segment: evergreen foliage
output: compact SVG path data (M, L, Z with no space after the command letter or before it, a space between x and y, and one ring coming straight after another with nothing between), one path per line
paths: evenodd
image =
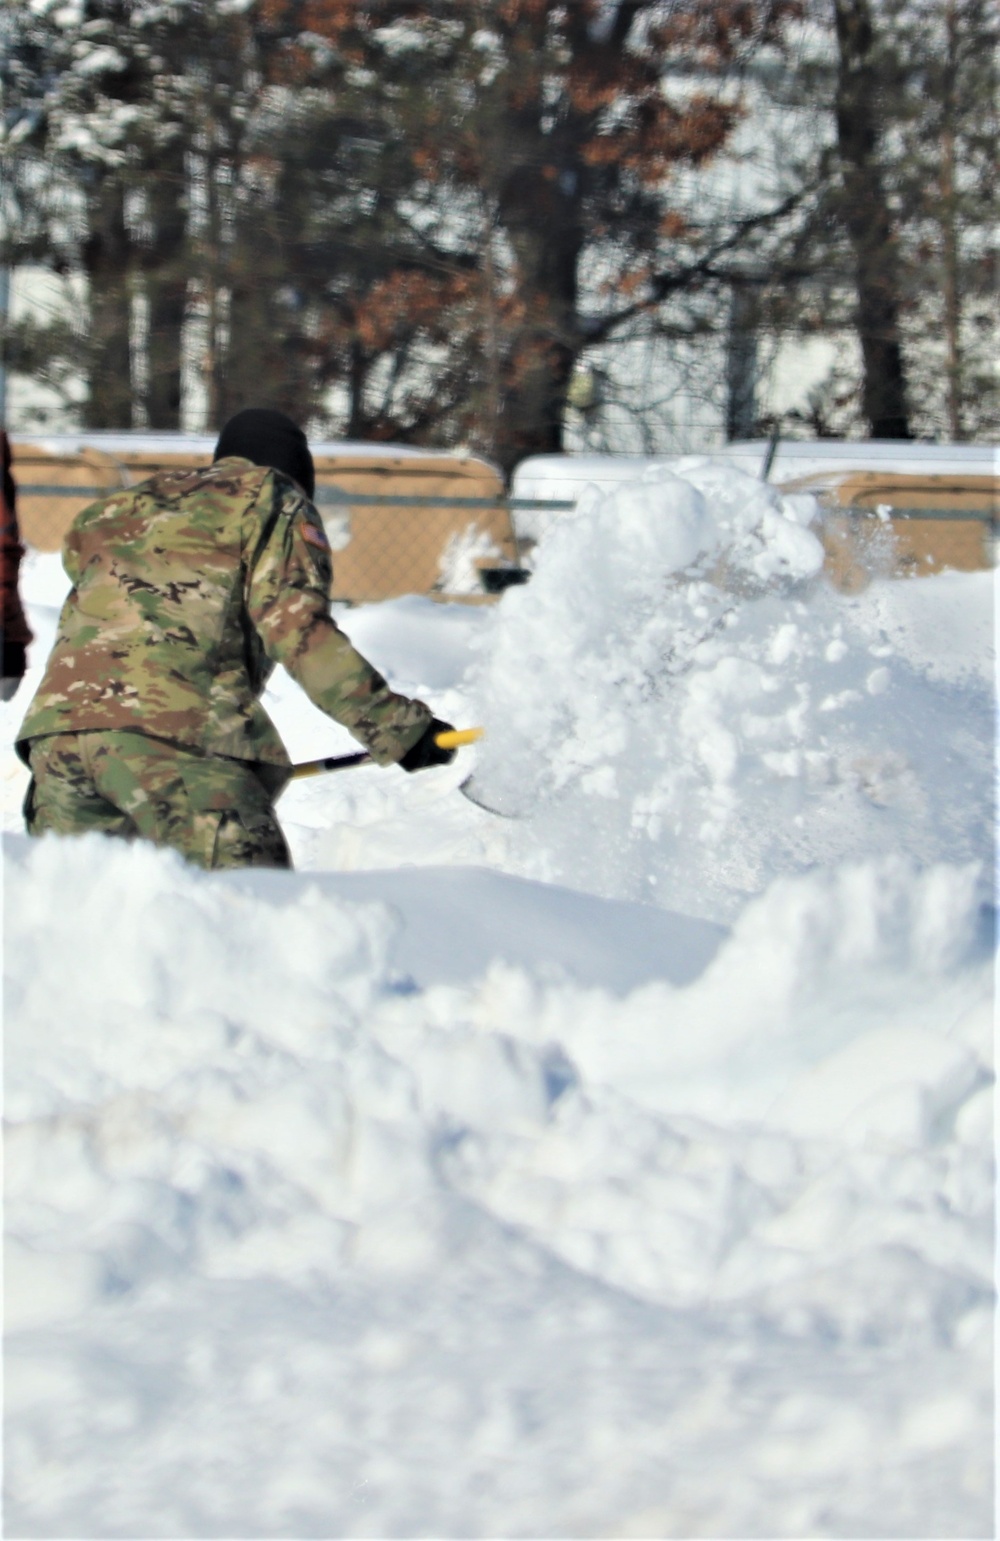
M708 391L729 396L729 432L754 431L753 375L770 345L789 335L845 329L859 337L860 369L848 367L836 407L817 398L803 412L815 430L963 437L996 430L995 317L996 22L985 0L515 0L9 0L1 24L4 257L10 267L40 263L77 281L77 310L8 327L7 361L70 398L83 380L85 426L175 428L198 415L209 430L247 403L273 405L330 435L473 446L509 468L527 453L561 448L568 416L592 423L616 395L641 418L660 409L629 396L630 349L645 338L667 358L714 337ZM789 154L779 144L789 122L804 130Z

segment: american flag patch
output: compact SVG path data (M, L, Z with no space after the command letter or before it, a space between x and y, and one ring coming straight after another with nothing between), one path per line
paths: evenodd
M329 543L325 532L309 523L305 523L303 529L303 537L307 542L324 551L329 551Z

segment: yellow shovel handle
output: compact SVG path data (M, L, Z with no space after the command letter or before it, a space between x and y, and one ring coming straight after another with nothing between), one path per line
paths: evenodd
M467 729L444 731L436 735L434 741L437 746L443 749L458 748L475 742L483 737L484 730L481 726Z
M328 757L298 764L291 767L288 779L297 779L332 771L351 768L361 764L370 762L371 757L365 750L341 757ZM461 730L450 730L439 733L435 738L435 743L442 748L457 748L477 741L483 736L484 730L479 727Z

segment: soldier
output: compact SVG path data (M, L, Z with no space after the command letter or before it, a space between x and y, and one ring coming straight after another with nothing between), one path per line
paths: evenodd
M398 695L350 643L328 612L332 572L328 540L313 502L314 469L305 436L291 420L274 410L250 409L232 418L222 430L210 468L168 471L90 505L77 517L64 543L64 564L72 583L46 670L19 733L17 750L33 772L23 811L29 834L102 832L171 846L202 868L292 865L272 802L288 779L290 759L259 699L274 664L280 662L320 709L348 728L380 764L400 763L408 772L450 761L455 753L438 748L434 737L446 727L423 702Z

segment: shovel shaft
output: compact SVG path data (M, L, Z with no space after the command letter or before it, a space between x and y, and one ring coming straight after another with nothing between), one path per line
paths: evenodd
M327 757L297 764L291 768L290 779L301 779L314 775L346 769L370 762L372 758L368 752L361 751L338 757ZM439 733L435 738L435 744L444 749L461 747L477 741L483 736L483 729L478 727L462 730L450 730Z
M299 779L328 772L350 768L371 761L371 755L363 751L339 757L327 757L297 764L292 767L289 779Z
M443 731L435 736L435 742L437 746L443 749L463 747L478 741L483 737L484 729L479 726L467 729Z

